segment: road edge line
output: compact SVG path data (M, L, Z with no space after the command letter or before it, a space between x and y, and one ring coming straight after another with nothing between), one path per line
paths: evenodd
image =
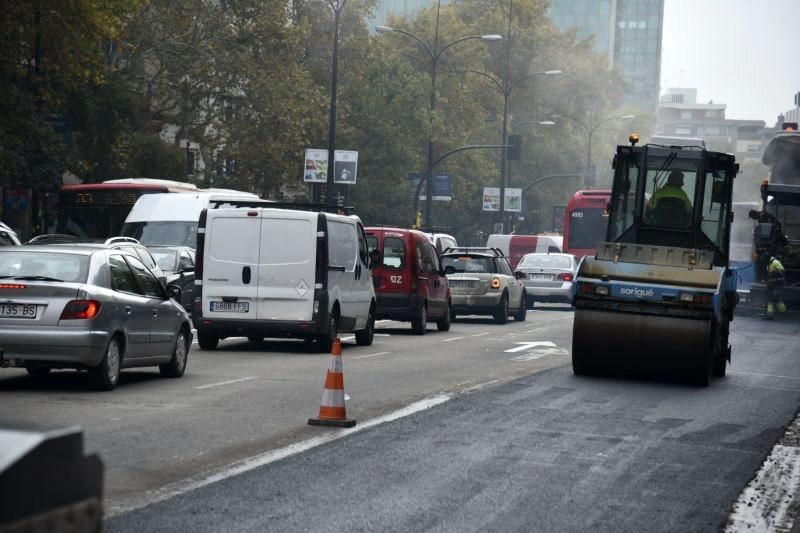
M147 501L119 507L109 508L104 521L192 491L231 477L235 476L342 438L357 432L406 417L444 403L454 398L457 394L449 393L442 393L412 403L402 408L366 421L353 428L337 430L277 449L268 451L246 459L240 460L223 467L167 485L149 492Z

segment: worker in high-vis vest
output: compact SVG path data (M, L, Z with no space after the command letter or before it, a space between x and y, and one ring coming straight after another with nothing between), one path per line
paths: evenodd
M780 313L786 312L787 308L782 301L782 289L785 283L785 270L782 264L776 257L771 256L767 268L767 309L766 318L774 318L776 310Z
M665 198L675 198L680 200L684 205L687 212L691 212L692 208L692 204L687 194L683 189L684 181L684 174L678 170L673 170L669 175L666 184L655 192L649 200L648 205L649 210L657 208L659 201Z

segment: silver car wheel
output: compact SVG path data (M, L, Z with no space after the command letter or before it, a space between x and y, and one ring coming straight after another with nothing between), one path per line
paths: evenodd
M119 341L115 338L110 341L106 355L106 360L107 378L110 383L116 383L119 377L120 369L120 352Z
M186 336L184 332L181 332L178 337L175 350L175 359L178 370L182 372L185 368L188 354L187 347Z

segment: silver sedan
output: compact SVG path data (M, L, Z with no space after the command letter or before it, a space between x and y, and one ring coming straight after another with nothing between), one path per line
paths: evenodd
M560 253L533 253L525 255L517 266L516 272L524 274L521 278L525 286L528 308L533 308L534 301L547 302L572 303L574 277L577 270L578 259L573 255Z
M178 288L168 292L136 255L120 250L77 245L23 246L0 248L0 367L25 367L31 374L42 375L55 368L88 369L90 387L109 391L117 385L121 369L126 367L157 366L164 377L181 377L185 370L192 336L189 316L175 300L180 296Z

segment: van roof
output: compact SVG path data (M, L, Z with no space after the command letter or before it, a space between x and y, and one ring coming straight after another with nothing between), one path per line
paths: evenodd
M214 199L225 200L259 200L255 194L243 192L236 192L226 193L206 191L179 194L167 193L146 194L140 197L134 205L126 219L125 223L161 221L197 221L203 209L207 207L209 202Z

